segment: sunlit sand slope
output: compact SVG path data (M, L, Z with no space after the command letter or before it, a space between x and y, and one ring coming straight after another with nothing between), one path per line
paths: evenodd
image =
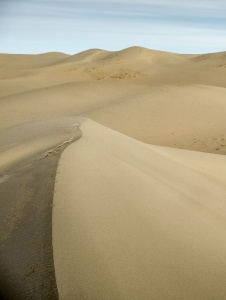
M82 138L67 148L61 157L56 180L53 213L53 244L56 278L60 299L201 299L224 299L226 292L225 280L226 276L226 263L225 259L226 247L226 157L222 156L148 145L128 137L87 119L81 124Z

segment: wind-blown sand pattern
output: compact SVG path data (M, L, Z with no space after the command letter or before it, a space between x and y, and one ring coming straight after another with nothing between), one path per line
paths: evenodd
M93 49L74 55L59 53L49 53L37 55L0 55L0 220L0 296L7 299L94 299L225 299L226 207L226 124L225 120L226 110L226 52L200 55L183 55L133 47L115 52ZM58 160L63 150L63 154L57 167Z

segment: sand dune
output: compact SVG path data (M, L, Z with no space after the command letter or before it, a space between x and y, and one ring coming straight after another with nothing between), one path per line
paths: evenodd
M55 52L33 55L0 54L0 220L0 297L23 299L58 299L56 281L60 299L223 299L225 292L225 204L226 104L226 52L197 55L184 55L135 47L117 51L92 49L73 55ZM54 246L52 250L51 227L52 223L51 214L55 173L60 154L72 141L77 140L62 155L55 184L53 227Z
M18 70L25 69L43 67L50 64L51 63L55 63L64 58L68 56L68 55L63 53L57 52L51 52L49 53L45 53L36 55L16 54L0 54L0 64L1 70L7 69L11 68L12 73L15 69L20 69Z
M112 80L112 82L101 83L97 82L74 82L28 91L23 93L0 98L2 116L0 123L2 129L15 126L25 121L31 122L49 118L57 118L82 115L111 128L147 143L206 152L226 154L226 139L225 135L226 129L225 117L226 111L225 88L193 85L187 86L164 85L158 86L150 86L143 84L129 84Z
M223 299L226 292L225 286L226 266L225 260L226 242L225 234L226 192L225 177L226 179L225 156L206 154L146 145L90 121L85 121L81 127L83 134L81 139L66 149L61 158L55 190L53 217L53 242L56 277L60 299L219 299Z
M38 55L8 55L4 54L0 55L0 60L1 96L8 95L22 91L38 89L44 86L50 86L67 82L94 80L106 81L124 79L124 81L133 80L132 84L139 79L149 85L176 84L181 84L185 85L192 84L212 85L226 87L224 78L226 71L226 59L225 52L202 55L183 55L152 50L139 47L132 47L124 50L114 52L97 49L90 50L74 55L68 55L61 53L50 53ZM8 80L14 78L13 85L17 87L13 89Z
M51 153L52 149L64 143L69 143L80 136L80 132L78 124L74 118L65 118L60 120L54 119L49 118L48 120L44 120L36 122L30 122L19 125L15 127L8 128L1 131L0 152L0 174L8 169L10 169L15 166L36 156Z

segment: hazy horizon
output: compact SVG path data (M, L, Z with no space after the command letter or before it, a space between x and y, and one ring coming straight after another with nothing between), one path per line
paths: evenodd
M0 5L0 36L1 40L0 53L36 54L47 52L61 52L73 54L94 48L116 51L133 46L139 46L151 49L179 53L195 54L226 51L226 23L225 19L226 3L221 0L214 1L192 0L188 3L182 3L178 0L162 0L157 2L144 0L123 0L119 1L105 0L87 0L83 1L65 0L29 0L1 0Z

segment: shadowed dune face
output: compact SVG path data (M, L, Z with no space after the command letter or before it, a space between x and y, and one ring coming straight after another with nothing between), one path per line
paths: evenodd
M58 295L55 278L55 274L52 250L52 204L53 192L55 181L55 176L59 155L54 154L41 159L34 159L11 170L11 172L3 182L0 176L0 200L1 210L0 214L1 218L0 235L0 299L24 300L35 299L58 299Z
M52 247L52 204L56 170L60 155L66 146L80 137L79 123L82 119L74 118L63 118L59 119L49 118L49 119L23 123L6 129L1 131L0 136L0 236L0 299L14 299L18 300L33 299L58 299L58 294L56 286Z

